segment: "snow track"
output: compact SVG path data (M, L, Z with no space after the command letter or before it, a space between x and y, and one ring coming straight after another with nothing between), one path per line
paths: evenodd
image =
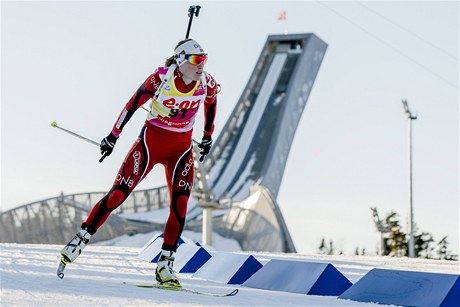
M140 248L132 247L106 246L88 246L76 261L68 265L64 279L60 280L56 275L59 251L62 246L54 245L35 245L1 244L1 306L56 306L60 305L85 306L232 306L375 306L375 304L368 304L339 300L335 297L310 296L299 294L262 290L237 286L240 292L236 297L206 297L184 292L156 291L152 289L136 288L129 284L154 282L153 267L155 265L136 258ZM311 256L263 253L254 255L262 262L277 258L320 262L325 261L332 263L354 283L373 267L383 267L396 269L415 270L423 269L427 271L458 274L458 262L379 257ZM207 292L220 292L231 291L236 286L223 284L192 278L190 274L178 274L184 286Z

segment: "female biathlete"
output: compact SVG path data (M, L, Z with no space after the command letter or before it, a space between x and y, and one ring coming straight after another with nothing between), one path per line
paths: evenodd
M110 134L102 140L100 147L102 156L101 160L110 155L123 128L137 109L150 99L151 109L138 138L126 156L122 164L111 189L92 209L87 218L81 225L81 231L60 251L65 264L73 262L80 254L91 237L106 220L112 211L122 204L134 189L145 177L158 162L164 165L170 198L170 213L164 229L164 242L155 273L157 281L175 286L181 286L173 270L174 254L184 227L187 205L191 191L194 176L192 142L192 132L194 121L200 106L204 105L205 121L202 141L198 146L201 150L200 162L208 154L211 147L217 101L216 96L221 88L212 76L203 70L208 55L194 39L187 39L178 43L174 51L175 54L166 60L165 67L158 68L137 90L120 114Z

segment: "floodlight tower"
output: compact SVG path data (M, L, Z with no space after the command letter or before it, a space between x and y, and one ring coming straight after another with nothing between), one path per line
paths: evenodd
M409 137L408 135L409 143L409 219L408 223L409 227L409 245L408 247L409 257L414 258L415 256L415 249L413 227L414 224L413 219L413 183L412 160L412 120L416 120L418 117L413 115L408 106L407 100L402 100L404 110L407 115L408 119L408 131Z

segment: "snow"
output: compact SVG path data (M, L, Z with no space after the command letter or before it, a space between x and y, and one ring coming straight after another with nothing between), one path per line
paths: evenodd
M127 213L119 214L119 216L123 218L132 220L150 222L154 223L163 224L167 220L170 213L170 208L168 207L164 207L166 208L163 208L148 212L142 212L141 214L137 213ZM188 209L191 210L191 208Z
M95 243L94 245L103 246L116 246L135 247L142 248L150 239L158 234L158 232L153 232L151 233L141 234L137 234L133 236L125 235L115 238L111 240L100 242ZM236 240L230 239L225 238L216 233L213 233L213 247L206 246L206 250L230 251L229 252L241 251L241 247ZM182 238L191 240L193 242L202 242L202 237L201 233L197 233L190 231L185 230L183 233Z
M125 236L109 241L89 245L75 262L67 266L64 279L59 279L56 275L60 245L0 244L1 252L1 306L59 306L63 305L84 306L256 306L375 306L377 304L340 300L335 297L315 296L257 289L219 283L193 278L191 274L177 274L184 286L208 292L229 292L235 288L239 288L239 293L233 297L216 298L183 292L173 292L155 289L137 288L132 284L154 282L154 264L141 260L137 256L141 248L155 233L130 236ZM248 252L264 264L271 259L295 260L331 263L343 274L354 283L373 268L382 268L454 274L459 274L459 263L452 261L366 256L334 256L273 253L253 253ZM230 246L223 238L215 237L217 246ZM193 240L199 240L200 234L183 232Z

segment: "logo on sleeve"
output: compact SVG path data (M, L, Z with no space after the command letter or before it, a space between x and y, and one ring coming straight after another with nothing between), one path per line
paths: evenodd
M215 82L214 78L211 77L208 81L207 84L209 87L214 88L216 84L216 80Z
M158 90L158 88L160 84L159 81L158 83L153 75L150 80L150 82L156 90L157 88Z
M133 173L136 175L138 175L139 167L140 163L141 153L139 151L135 151L133 155L134 161Z

